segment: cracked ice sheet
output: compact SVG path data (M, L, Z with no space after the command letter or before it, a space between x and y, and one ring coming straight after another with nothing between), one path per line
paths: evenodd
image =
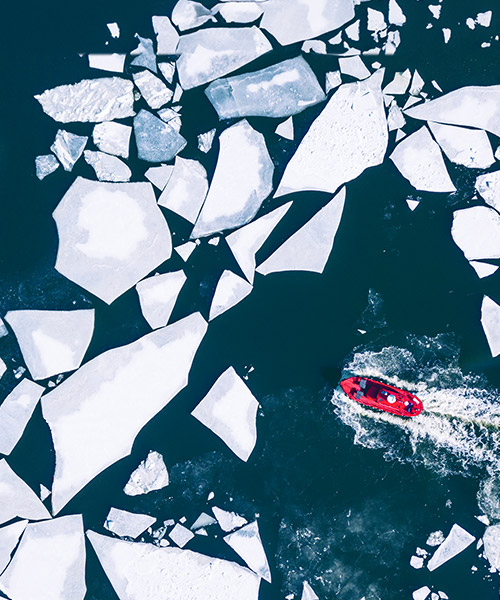
M211 20L215 21L211 11L201 4L193 0L178 0L175 5L172 12L172 21L180 31L183 31L196 28Z
M175 305L178 296L186 280L185 273L182 270L158 275L143 280L136 285L142 312L144 317L152 329L156 329L165 326L168 322Z
M58 130L54 142L50 148L59 160L65 171L71 171L73 167L81 155L88 141L88 137L76 135L64 130Z
M55 267L60 273L109 304L170 257L172 248L169 228L157 204L151 183L107 183L90 181L79 177L69 189L53 213L59 236L59 248Z
M150 451L146 459L140 463L138 467L133 471L127 483L124 488L124 493L130 496L143 495L163 488L169 485L169 475L162 455L155 451Z
M248 296L254 287L244 279L235 274L229 270L225 270L220 278L218 282L210 308L209 321L210 321L231 308Z
M271 583L271 574L265 551L261 539L257 521L254 521L235 532L225 536L223 539L245 562L258 576Z
M121 537L130 537L135 539L145 531L149 527L155 523L157 519L148 515L134 513L112 507L107 515L104 527L110 531Z
M38 179L43 180L47 176L54 172L59 166L59 162L56 157L52 153L47 155L41 155L36 157L35 161L36 175Z
M153 332L128 345L107 351L87 363L50 393L42 397L42 413L51 430L56 454L56 466L52 491L52 504L54 513L59 512L75 494L106 468L130 453L135 438L139 431L187 385L189 371L196 352L206 332L207 324L197 312L169 326ZM148 376L152 372L158 373L155 377Z
M451 232L454 242L462 251L468 260L483 259L493 259L500 258L500 216L494 209L483 206L476 206L455 211L453 215L453 222Z
M325 99L324 93L317 80L315 75L303 57L299 56L254 72L214 81L206 88L205 93L216 110L220 119L225 119L248 116L283 117L297 114L310 106L317 104Z
M81 515L71 515L27 526L23 535L19 546L10 564L0 578L0 589L14 600L52 600L56 599L73 600L83 600L86 592L85 579L85 542Z
M466 128L429 122L429 127L436 140L449 160L453 162L470 168L483 169L492 165L495 161L489 139L485 131Z
M170 19L168 16L152 16L152 22L153 28L155 32L157 40L157 55L172 55L176 53L179 36Z
M242 120L228 128L220 135L220 151L215 171L209 191L190 238L204 237L223 230L236 228L249 222L255 216L261 205L271 192L274 166L267 149L264 137L250 126L246 120Z
M110 155L99 151L95 151L85 150L84 155L85 160L94 170L99 181L118 182L126 182L130 180L132 174L130 169L125 163L115 156Z
M380 87L383 76L383 70L379 70L369 78L360 82L342 85L332 96L324 109L312 124L286 168L275 196L278 197L293 192L310 190L334 193L341 185L356 178L368 167L383 163L388 141L388 132L383 99Z
M490 297L484 295L481 308L481 323L493 358L500 354L500 306L493 301Z
M133 84L130 80L117 77L83 80L75 84L63 85L47 90L34 98L40 102L44 112L57 121L64 122L98 122L107 121L134 116L133 103L134 105Z
M400 142L390 156L397 169L411 184L415 189L430 192L455 192L456 188L450 178L439 147L430 134L427 127L423 127Z
M496 172L487 173L478 177L475 184L475 188L484 200L488 204L498 211L500 210L500 171L494 171Z
M187 144L185 138L181 135L172 127L148 111L142 109L134 119L134 129L135 137L138 153L138 157L142 160L154 163L167 162L174 158Z
M112 585L120 600L158 600L158 590L161 589L164 597L179 600L258 600L260 578L251 571L232 562L177 548L159 548L151 544L128 542L108 537L89 531L87 535Z
M177 52L180 56L176 62L181 86L185 90L190 89L209 82L217 78L228 74L251 62L260 56L272 50L272 46L264 35L257 27L243 28L232 28L216 27L180 36Z
M60 373L71 371L79 367L90 343L94 327L94 309L85 309L81 310L64 311L50 310L46 311L30 310L9 311L4 318L12 328L19 344L25 363L34 379L44 379Z
M476 538L469 533L457 524L454 524L445 540L437 549L427 564L427 568L431 571L436 569L449 560L467 548Z
M302 593L301 600L319 600L319 598L314 591L310 585L307 581L303 581L303 589Z
M159 78L147 70L144 70L133 74L133 79L143 98L152 109L159 109L170 101L173 95L173 91L166 86Z
M0 573L2 573L10 561L11 555L17 544L21 535L25 529L29 521L25 520L23 521L19 521L0 529Z

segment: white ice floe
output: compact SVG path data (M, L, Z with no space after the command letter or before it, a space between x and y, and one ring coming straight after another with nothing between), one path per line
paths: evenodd
M405 72L396 72L393 80L389 84L385 86L383 90L384 94L395 95L400 95L405 94L412 79L411 73L408 68Z
M50 518L50 514L34 492L10 467L5 459L0 459L0 524L7 522L16 517L32 520L40 520Z
M118 24L116 23L117 22L107 23L107 27L112 37L116 39L120 37L120 30Z
M491 10L480 13L478 13L476 17L476 23L481 26L487 28L490 26L492 18L492 12Z
M359 19L344 29L345 33L351 40L355 41L359 41L360 39L360 21Z
M135 114L133 109L134 99L132 82L126 79L118 77L111 77L87 80L83 80L76 84L62 85L45 91L35 97L40 103L45 113L57 121L64 122L100 122L129 117Z
M470 261L469 264L473 267L477 274L479 278L484 278L490 276L498 270L499 266L487 263L475 261Z
M107 515L104 527L110 531L121 537L125 537L136 538L140 535L156 522L157 519L148 515L133 513L112 507Z
M176 252L180 255L184 262L187 262L192 253L195 249L197 245L196 243L192 241L188 241L188 242L174 248Z
M51 495L51 491L45 486L42 484L40 484L40 498L42 501L42 502Z
M394 55L401 42L401 36L399 31L389 31L387 35L387 41L383 47L384 53L388 56Z
M418 190L430 192L452 192L457 190L450 178L439 147L432 137L427 128L424 126L414 133L407 137L397 145L390 158L403 176Z
M161 548L151 544L135 543L112 538L89 531L87 535L117 595L120 600L158 600L158 589L164 597L179 600L258 600L260 578L251 571L232 562L207 556L187 550L169 547Z
M272 46L262 32L255 27L231 28L215 27L180 36L177 53L181 55L176 62L181 86L185 90L202 85L238 69L271 50Z
M154 163L167 162L173 159L186 145L186 140L172 127L148 111L142 109L134 119L134 130L138 153L138 157L143 160Z
M200 515L192 525L191 530L195 531L201 528L204 528L214 524L217 523L216 519L205 513L201 513Z
M9 311L4 318L12 328L18 341L25 363L34 379L44 379L60 373L74 370L80 366L93 334L94 322L94 309L64 311L51 310L47 311L27 310Z
M500 354L500 306L487 296L484 295L481 308L481 322L492 356L495 357Z
M265 551L261 539L257 521L254 521L235 532L225 536L224 541L241 557L251 570L255 572L258 576L271 583L271 574Z
M342 81L340 71L330 71L325 74L325 89L326 93L336 88L341 85Z
M307 271L322 273L325 267L331 252L342 215L345 199L345 188L343 188L330 202L317 213L303 226L289 238L267 259L257 267L256 271L264 275L284 271Z
M169 475L162 455L155 451L150 451L146 459L140 463L131 475L127 483L124 488L124 493L130 496L143 495L163 488L169 485Z
M386 30L387 26L383 12L377 10L370 7L368 7L367 12L368 20L367 27L368 31L376 33Z
M79 177L71 186L53 213L59 236L59 247L55 268L62 274L109 304L170 257L172 244L169 228L157 204L151 183L107 183L91 181Z
M9 455L12 451L20 439L29 420L44 390L43 387L27 379L23 379L3 401L0 407L0 454Z
M467 548L476 538L469 533L457 524L454 524L451 529L449 534L443 542L437 549L427 564L427 568L431 571L435 570L443 564L457 555Z
M197 312L169 326L155 331L128 345L107 351L87 363L52 391L42 398L42 412L51 429L56 455L56 467L52 492L52 510L56 513L91 480L110 465L130 453L135 437L145 424L164 408L187 383L192 362L207 329L207 324ZM155 377L149 376L152 372L156 373Z
M212 510L222 530L226 532L230 532L247 524L247 520L243 517L233 512L222 509L218 507L214 506Z
M442 29L444 42L446 44L450 41L452 32L451 29L447 28L444 28Z
M158 67L163 77L170 85L173 81L176 67L174 62L158 62Z
M210 321L231 308L248 296L254 287L244 279L235 274L231 271L225 270L220 278L218 282L210 308L209 321Z
M365 79L370 76L371 73L358 55L353 56L341 57L339 59L339 63L341 74L348 75L361 80Z
M428 8L434 18L434 19L438 20L439 19L441 14L441 10L442 6L439 4L435 5L429 5Z
M103 122L95 125L93 131L93 142L101 151L128 159L129 152L130 138L132 130L131 126L113 122Z
M303 588L302 593L301 600L319 600L319 598L314 591L310 585L307 581L303 581Z
M393 102L390 107L388 114L387 122L389 131L393 131L402 128L407 123L402 112L396 102Z
M176 157L173 172L167 184L158 200L158 204L172 211L181 216L191 223L195 223L207 194L208 190L208 182L206 170L199 162L195 160Z
M159 109L170 101L173 95L173 91L166 86L158 77L154 75L148 70L144 70L133 74L133 79L143 98L152 109Z
M418 569L422 568L424 563L424 559L423 557L415 556L411 556L410 560L410 564L413 568Z
M453 221L451 233L454 241L462 251L468 260L500 258L500 216L494 209L483 206L476 206L469 208L455 211L453 215Z
M182 549L193 537L194 539L194 534L188 529L179 523L177 523L174 528L170 531L168 535L173 542Z
M388 139L388 131L382 94L380 88L383 76L383 70L379 70L369 78L360 82L341 85L332 96L324 109L312 124L286 168L276 193L279 196L298 191L315 190L333 193L346 182L356 178L368 167L381 164L385 155Z
M135 36L138 40L138 47L129 54L135 57L131 63L132 66L144 67L155 73L157 72L156 56L155 53L152 40L147 38L143 38L137 34Z
M293 119L294 118L290 117L278 125L275 130L275 133L281 137L291 140L295 139L294 138L294 130Z
M484 555L488 560L492 569L493 568L500 572L500 524L488 526L483 536L484 548Z
M262 16L263 10L260 4L261 3L248 1L243 2L239 1L225 1L227 2L222 2L214 7L213 12L217 11L227 23L250 23Z
M168 322L175 305L178 296L186 280L186 276L182 270L171 272L150 277L139 282L136 286L143 315L146 320L152 329L156 329L165 326Z
M413 74L409 91L410 95L417 96L421 93L424 86L425 82L416 69ZM406 109L406 104L405 107Z
M113 72L123 73L126 56L125 54L112 53L110 54L89 54L88 57L90 69L91 68Z
M389 23L396 26L400 27L406 23L406 17L404 13L399 5L396 0L389 0L388 17Z
M245 119L228 128L219 136L220 150L215 171L210 188L191 235L192 238L205 237L222 230L236 228L249 222L255 216L261 205L271 192L274 166L267 149L264 136L251 127Z
M39 523L34 523L27 525L18 548L10 564L0 577L0 589L14 600L53 600L57 599L72 600L83 600L86 594L85 575L85 540L81 515L70 515Z
M215 20L212 15L212 11L208 9L200 3L193 0L178 0L175 5L172 12L172 21L180 31L184 31L196 28L211 20Z
M303 57L299 56L273 65L260 70L214 81L206 88L205 93L216 110L220 119L225 119L249 116L284 117L299 113L305 109L324 100L325 95L317 80L316 76Z
M54 143L50 146L51 151L55 154L65 171L71 171L74 165L82 154L88 140L88 137L74 134L64 130L57 130L56 137Z
M4 375L7 369L7 367L4 361L0 358L0 378Z
M413 600L424 600L428 597L431 592L430 588L428 586L424 586L412 592L412 596Z
M489 139L485 131L465 128L461 127L430 122L429 126L434 137L450 161L470 168L483 169L492 165L495 161Z
M158 116L173 129L178 133L179 133L182 126L182 118L177 109L177 107L166 107L168 108L163 108L158 111Z
M0 531L0 573L2 573L10 561L12 552L16 547L21 536L25 529L28 522L26 519L1 528Z
M157 55L174 55L176 52L179 39L179 35L168 16L152 16L152 22L153 28L155 32L157 40Z
M99 181L118 182L126 182L130 180L132 173L128 166L121 160L118 157L98 151L85 150L84 155L85 160L94 170Z
M198 140L198 149L205 154L209 152L212 147L213 142L216 132L215 128L209 131L199 134L197 138Z
M494 171L496 172L487 173L478 177L475 183L475 188L484 200L488 204L500 212L500 171Z
M333 3L328 0L271 0L273 1L261 3L264 13L260 26L267 31L282 45L286 45L305 40L314 38L339 28L354 17L354 0L339 0Z
M167 184L172 174L173 170L173 165L161 165L156 167L151 167L145 172L145 176L154 186L160 190L163 190Z
M417 119L455 125L468 126L486 130L500 137L500 85L492 86L471 86L458 89L438 98L411 108L407 112L408 116Z
M43 155L35 157L35 163L36 175L38 179L43 180L47 176L55 171L59 166L59 162L56 157L52 153L47 155Z

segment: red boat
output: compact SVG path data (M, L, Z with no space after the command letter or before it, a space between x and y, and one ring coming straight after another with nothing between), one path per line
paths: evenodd
M404 417L414 417L421 413L423 409L423 404L416 396L411 393L372 379L360 377L351 377L341 381L340 384L343 390L350 398L363 405Z

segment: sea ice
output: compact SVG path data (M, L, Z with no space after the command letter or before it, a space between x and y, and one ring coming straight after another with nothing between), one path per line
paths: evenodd
M393 102L390 107L387 120L389 132L397 129L401 129L406 123L406 121L401 110L397 104L397 103Z
M449 560L454 557L468 547L476 538L470 534L457 524L454 524L445 540L437 549L427 564L427 568L431 571L436 569Z
M428 586L424 586L413 592L412 595L413 600L424 600L428 597L431 592L430 588Z
M476 206L455 211L453 215L453 221L451 233L454 241L464 254L467 260L500 258L500 216L494 209L483 206Z
M215 128L209 131L202 133L198 135L198 149L205 154L209 152L212 147L213 142L216 132Z
M174 62L162 62L158 63L158 67L162 75L167 82L171 84L173 81L176 67Z
M444 42L446 44L450 41L452 32L451 29L447 28L443 28L442 30L443 34Z
M345 33L351 40L355 41L359 41L360 39L360 21L359 19L344 29Z
M43 387L27 379L23 379L4 400L0 406L0 454L9 455L12 451L20 439L29 420L44 390Z
M299 113L310 106L317 104L325 99L325 95L317 80L316 76L303 57L299 56L273 65L260 70L214 81L204 91L221 119L227 119L247 116L284 117Z
M475 188L487 204L491 206L500 212L500 171L494 171L496 172L487 173L478 177L475 183Z
M56 455L56 465L52 495L53 510L55 514L91 480L110 465L130 453L134 439L143 426L171 401L179 391L187 385L188 376L194 356L206 332L207 324L198 312L167 327L155 331L128 345L107 351L87 363L52 391L42 398L42 412L51 429ZM152 372L156 373L155 377L149 377Z
M396 26L400 27L406 23L406 17L403 12L401 8L398 4L396 0L389 0L388 17L389 23Z
M193 537L194 539L194 534L188 529L181 524L177 523L174 528L170 531L169 536L172 541L178 546L182 549Z
M243 2L239 1L224 1L215 6L213 10L218 12L227 23L250 23L256 20L263 14L263 10L259 3L248 1Z
M50 514L37 496L33 491L10 467L5 459L0 459L0 524L7 522L16 517L32 520L40 520L50 518Z
M161 454L155 451L150 451L146 459L140 463L135 471L131 475L124 489L124 493L130 496L143 495L163 488L169 485L169 477L167 469Z
M226 532L230 532L247 524L247 520L243 517L233 512L227 511L215 506L212 509L212 510L222 530Z
M88 137L76 135L64 130L57 130L56 137L54 143L50 146L51 151L55 154L66 171L71 171L74 165L80 157L88 141Z
M235 532L225 536L223 539L245 562L258 576L271 583L271 574L265 551L262 544L257 521L254 521Z
M134 104L133 83L126 79L117 77L83 80L75 84L63 85L47 90L35 97L40 103L44 112L57 121L64 122L100 122L129 117L134 115L133 104Z
M172 14L172 21L180 31L184 31L196 28L211 20L215 20L212 15L212 11L208 9L200 3L192 0L178 0L173 9Z
M173 95L173 91L166 86L159 78L146 69L133 74L133 79L143 98L152 109L159 109L170 101Z
M246 462L249 458L255 446L257 440L256 417L259 404L244 382L231 366L219 377L207 394L191 413L195 418L221 438L228 447L242 460Z
M476 17L476 23L481 26L487 28L490 26L492 17L492 12L491 10L480 13L478 13Z
M130 138L132 130L131 126L113 122L103 122L95 125L93 131L93 142L101 151L128 159L129 152Z
M146 161L156 163L167 162L173 159L186 145L186 140L177 131L147 110L142 109L134 119L134 130L139 158Z
M287 271L307 271L322 273L325 267L331 252L342 215L345 199L345 187L338 194L303 226L289 238L267 259L257 267L256 271L264 275L276 272Z
M251 571L233 562L207 556L187 550L172 547L160 548L152 544L134 543L108 537L89 531L87 535L117 595L120 600L158 600L159 589L164 597L179 600L257 600L260 582L260 578Z
M109 512L104 523L104 527L110 531L121 537L125 537L136 538L140 535L156 522L157 519L148 515L133 513L112 507Z
M38 179L43 180L47 176L55 171L59 166L59 162L56 157L52 154L37 156L35 160L36 175Z
M487 296L484 295L481 308L481 322L492 356L495 357L500 354L500 306Z
M214 518L209 515L205 513L201 513L200 515L192 525L191 530L195 531L201 528L204 528L214 524L217 522Z
M325 74L325 89L326 93L330 92L331 90L336 88L342 84L342 81L340 71L330 71Z
M120 30L118 24L116 23L117 22L107 23L107 27L112 37L116 39L120 37Z
M430 192L455 192L456 188L450 178L439 147L430 134L428 128L424 126L401 141L389 157L403 176L418 190Z
M289 117L288 119L278 125L275 131L275 133L281 137L291 140L295 139L294 138L294 133L293 118Z
M410 89L409 91L410 95L417 96L421 93L424 86L425 82L417 70L415 70L411 82Z
M484 546L484 556L488 559L490 566L500 572L500 525L497 525L488 526L483 536Z
M111 53L113 54L89 54L88 57L90 69L91 68L113 72L123 73L126 54Z
M99 181L118 182L126 182L130 180L132 173L128 166L116 156L111 155L98 151L85 150L84 155L85 160L94 170Z
M368 20L367 27L368 31L378 33L385 30L387 26L383 12L377 10L372 8L368 7L367 12Z
M424 563L424 559L422 557L416 556L411 556L410 560L410 564L413 568L418 569L422 568Z
M53 213L59 236L59 247L55 268L62 274L109 304L158 266L170 257L172 245L169 228L157 204L151 183L107 183L91 181L79 177L71 186Z
M173 172L166 186L158 200L158 204L172 211L181 216L191 223L195 223L208 191L208 182L206 170L199 162L195 160L176 157Z
M4 527L0 529L0 573L2 573L10 561L12 552L16 547L18 542L28 523L28 520L23 520Z
M157 55L174 55L176 52L179 39L179 35L177 32L168 16L152 16L152 22L153 28L155 32L157 40ZM161 71L161 66L159 65L160 69Z
M167 184L172 174L173 169L173 165L161 165L156 167L151 167L145 172L145 176L154 186L160 190L163 190Z
M180 56L177 61L177 67L180 83L184 91L204 84L238 69L271 50L272 46L262 32L256 26L244 28L232 28L216 27L199 31L181 36L177 52Z
M156 329L167 325L179 294L186 280L186 276L182 270L152 276L139 282L136 286L143 315L146 320L152 329Z
M441 5L437 4L439 5L429 5L428 8L431 13L436 20L437 20L440 18L441 12Z
M13 600L53 600L57 599L72 600L83 600L86 594L85 575L85 540L81 515L70 515L47 521L27 525L18 548L10 564L0 577L0 589Z
M42 484L40 484L40 497L42 501L42 502L51 495L51 491L48 488Z
M311 586L310 585L307 581L303 581L303 588L302 593L301 600L319 600L319 598L315 593Z
M470 168L483 169L492 165L495 161L490 143L487 135L485 131L429 122L429 127L434 137L450 161Z
M147 38L143 38L137 34L135 36L138 40L138 47L129 54L136 57L131 63L132 66L144 67L155 73L157 72L156 56L155 54L152 40Z
M361 80L365 79L370 76L371 73L358 55L353 56L341 57L340 56L339 61L340 70L344 75L348 75Z
M189 241L173 249L180 255L184 262L187 262L188 259L192 253L195 249L197 245L195 242Z
M382 163L387 148L388 136L387 125L382 94L380 88L383 76L382 68L364 81L341 85L332 96L324 109L312 124L286 168L275 197L298 191L315 190L333 193L343 184L359 176L365 169Z
M412 78L411 73L408 68L405 72L396 72L394 78L383 90L384 94L395 95L400 95L405 94Z
M223 131L219 138L220 148L217 164L207 197L198 217L190 238L205 237L222 230L236 228L249 222L255 216L261 205L271 192L274 167L266 146L264 136L251 127L246 120L242 120Z
M432 547L441 545L443 542L445 538L444 533L440 530L436 530L438 531L431 532L428 537L426 541L427 545Z
M182 118L177 109L177 107L168 107L159 110L157 114L162 120L178 133L179 133L182 126Z
M231 271L225 270L220 278L218 282L210 308L209 321L210 321L231 308L248 296L254 287L244 279L235 274Z

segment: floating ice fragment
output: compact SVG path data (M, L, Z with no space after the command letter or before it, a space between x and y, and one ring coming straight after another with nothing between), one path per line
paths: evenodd
M439 19L441 14L441 10L442 6L439 4L435 5L429 5L428 8L432 15L433 15L434 19L438 20Z
M488 204L500 212L500 171L496 171L479 176L476 180L475 188L484 200Z
M326 43L322 41L318 40L308 40L303 43L301 49L303 53L308 53L313 52L319 54L327 54L327 50Z
M339 86L342 82L340 71L333 71L325 73L325 89L326 93Z
M74 165L81 155L87 143L88 137L76 135L64 130L58 130L54 142L50 148L59 160L63 167L67 171L71 171Z
M420 203L420 201L419 200L407 199L406 202L411 211L413 211L417 208Z
M424 563L424 559L422 557L416 556L412 556L410 559L410 564L413 568L418 569L422 568Z
M359 41L360 37L360 23L359 19L344 29L346 34L351 40L355 41Z
M132 66L144 67L155 73L157 72L156 56L154 51L152 39L143 38L137 34L135 36L139 42L137 48L130 53L131 55L136 57L131 63Z
M387 37L387 41L383 47L384 52L387 56L391 56L395 53L401 42L401 37L399 31L389 31Z
M93 131L93 140L95 145L102 151L113 155L120 156L124 158L128 158L129 152L130 136L132 131L132 127L120 123L110 122L103 122L95 125Z
M173 249L180 255L184 262L187 262L188 259L196 247L197 245L194 241L189 241Z
M209 152L212 146L216 131L215 128L207 132L199 134L197 138L198 140L198 148L201 152L205 153Z
M245 562L258 576L271 583L271 573L263 545L261 540L257 521L254 521L235 532L225 536L223 539Z
M168 182L171 176L173 169L173 165L161 165L157 167L150 167L145 173L145 177L155 185L159 190L163 190Z
M243 381L231 366L219 377L203 400L198 404L191 414L223 440L226 445L242 460L246 462L249 458L255 446L257 438L256 421L258 402Z
M254 287L245 280L229 270L225 270L219 280L216 288L210 309L209 320L210 321L231 308L248 296Z
M493 358L500 354L500 306L487 296L484 295L481 308L481 323L486 337Z
M191 527L191 530L195 531L201 528L204 528L214 524L217 522L214 518L209 515L205 513L201 513L199 517L196 520Z
M150 451L146 459L140 463L136 470L131 475L127 483L124 488L124 493L130 496L143 495L163 488L169 485L169 477L167 469L161 454L155 451Z
M455 192L456 188L450 178L438 145L431 136L427 128L423 127L400 142L389 157L403 176L418 190L433 192Z
M256 20L263 14L263 10L259 3L248 1L243 2L239 1L225 1L215 6L213 10L218 12L227 23L250 23Z
M500 571L500 525L497 525L488 526L483 536L484 546L484 554L493 569Z
M212 510L222 530L226 532L230 532L247 524L247 520L243 517L233 512L227 511L215 506Z
M396 26L400 27L406 23L406 17L403 12L401 8L398 4L396 0L389 0L388 17L389 23Z
M168 534L170 538L178 547L183 548L195 535L188 529L181 524L177 523L170 533Z
M383 31L387 26L383 12L368 7L367 11L368 19L367 30L376 33Z
M168 16L152 16L152 22L153 28L155 32L157 40L157 55L174 55L176 52L179 39L179 35L177 32ZM162 70L161 63L157 66Z
M500 258L500 215L492 208L481 206L476 206L459 210L454 212L452 228L451 232L454 241L462 251L468 260Z
M166 86L159 78L146 69L133 74L133 79L141 94L149 106L154 109L160 108L170 101L173 95L173 91Z
M414 96L418 96L421 92L425 84L425 82L417 70L415 70L412 79L410 88L409 93ZM406 104L405 107L406 109Z
M132 174L129 168L125 163L115 156L110 155L99 151L95 151L85 150L84 155L85 160L94 170L99 181L118 182L126 182L130 180Z
M470 534L457 524L454 524L451 529L447 537L441 545L437 549L427 564L427 568L431 571L433 571L468 547L476 538Z
M51 495L51 491L48 488L42 484L40 484L40 497L42 501L42 502Z
M246 28L229 28L217 27L199 31L181 36L178 47L179 58L177 62L177 67L180 83L184 90L190 89L209 82L217 78L225 75L245 65L271 50L272 46L263 34L256 26Z
M362 60L358 55L353 56L343 57L339 57L339 64L341 73L345 75L349 75L356 78L361 80L365 79L370 76L370 72L365 65Z
M150 277L139 282L136 287L139 297L142 312L146 320L153 330L165 326L169 320L179 294L186 280L185 273L181 270Z
M0 524L7 522L16 517L32 520L40 520L50 518L50 514L33 491L10 467L5 459L0 459Z
M303 226L279 247L270 257L257 267L256 271L264 275L276 272L287 271L307 271L322 273L325 267L331 252L342 215L345 198L345 187L338 194Z
M412 595L413 600L424 600L428 597L431 592L430 588L428 586L424 586L413 592Z
M196 28L211 20L215 20L212 15L212 11L208 9L200 3L193 0L178 0L173 9L172 14L172 21L180 31L183 31Z
M284 121L277 126L274 132L281 137L291 140L295 139L294 138L294 132L293 119L294 118L290 117Z
M113 38L119 38L120 34L120 30L118 24L115 22L111 23L108 23L107 26L110 33Z
M399 95L405 94L410 84L411 77L411 73L408 68L405 72L396 72L394 78L383 90L384 94Z
M223 79L219 79L211 83L204 92L217 111L219 118L225 119L249 116L283 117L296 114L311 106L324 100L325 96L313 72L303 57L292 58L257 71Z
M88 57L90 68L114 72L123 73L126 55L124 54L112 53L114 54L89 54Z
M474 30L476 25L476 23L474 19L469 17L469 18L466 19L466 24L469 29Z
M40 103L45 113L57 121L64 122L100 122L133 116L135 114L133 108L134 99L132 82L119 77L110 77L87 80L83 80L75 84L63 85L47 90L35 97Z
M452 32L451 29L447 28L443 28L442 30L443 34L444 42L446 44L448 43L451 37Z
M487 135L484 131L430 122L429 126L434 137L450 161L470 168L483 169L492 165L495 161L489 139ZM499 197L500 195L500 185L499 187Z
M36 175L38 179L43 180L47 176L55 171L59 167L59 163L56 157L52 154L37 156L35 160Z
M310 585L307 581L303 581L303 588L302 593L301 600L319 600L319 598L315 593L311 586Z
M402 112L398 105L394 101L390 107L387 120L389 132L397 129L401 129L407 123Z
M186 140L176 130L148 111L142 109L134 119L134 130L139 158L146 161L156 163L167 162L173 159L186 145Z
M121 509L111 508L106 518L104 525L105 528L121 537L130 537L135 539L145 531L149 527L155 523L157 519L148 515L142 514L132 513Z
M492 17L492 12L490 9L489 11L478 13L476 19L476 23L481 26L487 28L490 26Z
M0 378L3 376L7 369L7 368L4 361L0 358Z
M168 83L172 83L174 78L175 70L175 63L171 62L162 62L158 63L158 67L161 73L164 78Z
M194 356L206 332L207 324L197 312L163 329L153 332L128 345L107 351L87 363L42 399L42 412L51 429L56 455L56 463L52 499L53 510L56 514L70 499L98 474L116 461L130 453L134 439L143 426L168 404L177 393L187 385L188 376ZM156 373L154 378L147 376L152 372Z
M179 133L182 125L182 121L181 117L177 111L173 108L164 108L158 111L158 116L165 122L174 130Z
M0 529L0 573L2 573L10 561L12 552L16 547L18 542L28 523L28 520L23 520L4 527Z

